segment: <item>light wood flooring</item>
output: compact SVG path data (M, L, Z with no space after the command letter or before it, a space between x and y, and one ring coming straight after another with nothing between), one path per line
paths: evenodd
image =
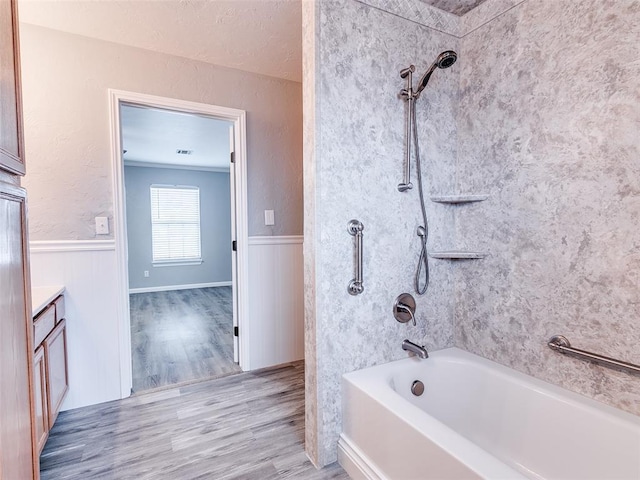
M132 294L130 300L133 377L133 391L137 392L241 372L241 368L233 362L232 312L232 287L215 287L198 289Z
M256 372L250 372L191 385L133 396L127 399L60 413L41 457L41 475L43 480L73 479L84 480L92 479L119 480L133 479L174 480L209 479L213 480L250 479L262 480L281 479L319 480L328 479L348 480L348 475L336 464L317 471L308 460L304 452L304 378L302 361L287 366Z

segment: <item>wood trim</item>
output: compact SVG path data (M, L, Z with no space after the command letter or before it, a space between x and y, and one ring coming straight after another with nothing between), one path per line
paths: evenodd
M271 245L294 244L302 244L304 237L301 235L297 235L293 236L255 236L249 237L248 245Z
M46 241L33 241L29 242L30 250L32 254L36 253L53 252L65 252L88 251L100 251L115 250L116 246L115 240L48 240Z

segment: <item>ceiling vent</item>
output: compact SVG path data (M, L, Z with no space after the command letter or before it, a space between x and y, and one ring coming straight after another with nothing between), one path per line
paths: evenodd
M193 150L179 149L177 149L176 152L177 154L184 155L191 155L193 152Z

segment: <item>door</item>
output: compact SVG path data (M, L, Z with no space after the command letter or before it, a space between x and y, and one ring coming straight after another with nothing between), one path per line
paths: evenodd
M229 133L230 157L230 188L231 222L232 248L232 289L233 329L234 335L233 339L234 357L234 362L239 363L239 336L238 315L237 272L237 240L236 217L235 190L236 181L235 178L235 151L234 130L233 126L229 126Z
M20 73L18 35L17 1L0 0L0 167L12 173L23 175L25 171L23 152L23 144Z
M35 410L32 403L32 373L33 351L31 333L32 327L27 249L25 191L18 187L0 182L0 351L0 480L33 479L36 474L37 457L34 451L35 432L33 428L33 418Z

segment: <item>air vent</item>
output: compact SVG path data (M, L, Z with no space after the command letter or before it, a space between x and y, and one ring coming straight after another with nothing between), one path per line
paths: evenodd
M184 155L191 155L193 152L193 150L179 149L177 149L176 152L177 154Z

